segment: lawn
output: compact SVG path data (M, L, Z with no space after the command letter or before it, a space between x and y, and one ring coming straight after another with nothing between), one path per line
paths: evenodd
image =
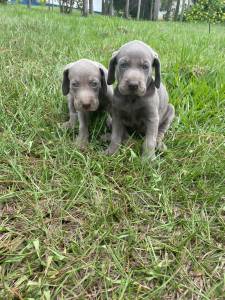
M152 299L224 299L225 289L225 74L225 26L214 25L210 35L206 24L185 24L169 22L139 22L99 16L83 18L78 14L61 16L56 8L53 13L46 8L28 10L24 6L0 6L0 222L0 299L59 299L111 299L115 300ZM74 137L78 130L64 132L59 125L68 118L66 101L61 92L62 69L65 64L83 57L94 59L107 65L113 51L126 42L134 39L140 39L152 46L160 55L162 66L162 78L168 89L171 103L176 107L176 118L166 137L168 152L151 164L143 164L140 157L141 140L132 140L133 146L122 147L119 154L112 157L104 156L103 151L107 146L98 139L104 128L104 118L99 117L92 125L91 143L88 150L81 152L74 146Z

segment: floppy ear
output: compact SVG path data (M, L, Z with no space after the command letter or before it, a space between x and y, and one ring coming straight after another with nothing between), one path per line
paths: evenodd
M102 93L105 95L107 92L107 86L106 82L105 73L103 69L101 68L99 68L101 77L101 85Z
M152 65L155 69L155 84L156 88L159 88L160 87L161 79L160 66L160 62L158 58L159 57L155 57L153 63L153 65Z
M67 70L64 70L63 75L62 90L64 96L66 96L69 92L70 87L70 83L68 75L69 73L69 69L65 69Z
M118 51L114 52L109 64L108 76L107 83L108 85L112 85L115 81L115 69L117 62L117 55Z

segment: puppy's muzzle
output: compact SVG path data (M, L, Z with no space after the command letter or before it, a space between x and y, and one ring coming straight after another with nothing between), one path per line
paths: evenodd
M98 106L98 104L96 100L97 99L95 99L91 97L92 98L85 99L81 99L80 103L82 110L87 111L93 111L97 110Z
M98 99L92 95L88 95L87 93L80 93L80 94L74 97L74 106L77 111L94 111L98 109L99 103Z
M88 111L88 109L89 111L91 107L91 103L87 103L82 105L83 109Z
M137 91L139 87L139 83L135 81L130 81L129 83L128 81L127 87L128 85L128 89L132 92L133 92Z

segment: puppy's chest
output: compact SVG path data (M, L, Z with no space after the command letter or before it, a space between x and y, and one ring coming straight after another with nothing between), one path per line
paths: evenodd
M147 116L146 108L142 107L136 107L128 106L123 109L122 107L120 110L120 117L124 125L128 127L134 127L135 129L139 129L145 127Z

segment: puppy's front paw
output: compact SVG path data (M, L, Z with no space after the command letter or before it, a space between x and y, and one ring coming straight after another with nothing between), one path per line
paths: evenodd
M142 155L142 159L145 161L152 161L156 158L155 151L154 149L150 149L152 150L144 151Z
M104 154L110 156L114 154L117 150L119 148L110 146L104 151Z
M82 150L86 149L89 143L88 140L79 138L78 136L75 141L75 143L76 147L80 149L81 150Z
M65 122L60 126L64 129L72 129L74 127L72 123L69 121Z
M114 152L109 148L107 148L104 152L105 155L109 156L113 155Z

